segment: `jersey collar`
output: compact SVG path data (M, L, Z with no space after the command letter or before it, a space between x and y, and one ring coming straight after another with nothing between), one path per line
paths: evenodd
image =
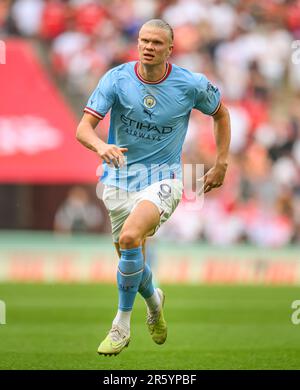
M167 78L171 72L172 68L172 64L168 63L166 65L166 69L165 73L162 78L156 81L149 81L144 79L140 74L138 70L139 62L137 61L134 68L137 78L144 83L149 84L158 84L162 82L167 79Z

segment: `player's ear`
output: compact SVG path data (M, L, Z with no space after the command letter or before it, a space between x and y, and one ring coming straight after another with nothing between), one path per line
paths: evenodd
M174 45L173 47L173 43L172 42L169 46L168 58L169 57L170 57L172 53Z

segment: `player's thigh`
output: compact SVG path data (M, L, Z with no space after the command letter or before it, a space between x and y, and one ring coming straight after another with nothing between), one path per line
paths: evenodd
M120 234L120 232L134 205L134 200L131 196L131 194L121 189L114 187L110 186L106 186L103 193L102 199L107 210L109 215L114 243L118 243Z
M148 200L140 200L136 205L130 214L127 218L122 228L121 233L127 232L131 232L140 238L143 239L153 231L160 222L160 213L158 207L152 202Z
M159 228L163 223L167 221L175 210L180 201L182 197L183 189L183 185L181 180L175 179L168 179L155 183L148 187L140 197L145 200L147 199L151 201L156 206L159 211L160 215L159 223L155 227L152 232L148 232L148 236L152 236Z

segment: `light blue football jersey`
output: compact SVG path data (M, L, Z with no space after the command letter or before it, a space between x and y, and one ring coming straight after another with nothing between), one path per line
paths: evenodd
M116 168L103 162L104 172L100 179L104 184L111 185L130 191L139 191L153 183L164 179L175 178L182 179L181 157L182 149L188 126L189 117L192 109L196 109L207 115L213 115L220 108L220 92L203 74L191 72L173 64L167 64L165 75L158 82L149 82L143 79L138 71L138 61L123 64L108 71L100 80L97 87L89 99L84 111L102 119L111 109L108 143L127 148L126 157L126 165L121 168Z

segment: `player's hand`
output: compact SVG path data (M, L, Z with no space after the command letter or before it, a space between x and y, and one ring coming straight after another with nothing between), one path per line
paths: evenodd
M105 144L98 150L98 154L102 160L103 160L108 164L113 164L115 168L120 168L124 165L125 161L125 157L123 153L127 152L129 148L119 147L113 144Z
M220 187L223 183L225 176L228 164L226 163L216 163L201 179L197 179L203 183L201 190L199 191L200 195L202 192L206 193L210 191L214 188L216 188Z

